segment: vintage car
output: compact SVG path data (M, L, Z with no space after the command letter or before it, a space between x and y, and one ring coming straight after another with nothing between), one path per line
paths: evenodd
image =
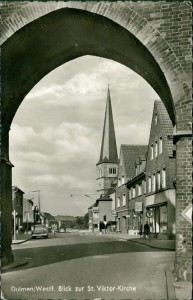
M35 225L33 230L32 233L32 238L42 237L47 238L48 238L48 229L45 225L41 224L37 225Z

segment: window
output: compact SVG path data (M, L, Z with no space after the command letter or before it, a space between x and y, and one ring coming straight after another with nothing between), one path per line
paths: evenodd
M118 197L117 200L117 207L120 207L120 197Z
M124 184L125 180L124 179L124 174L121 179L121 184Z
M121 178L119 178L118 182L118 186L121 186Z
M123 201L122 205L125 206L126 204L126 194L123 194Z
M129 200L132 198L131 193L131 189L129 189Z
M155 147L155 158L158 154L158 144L156 140L155 145L154 149Z
M113 172L112 168L109 168L109 174L112 174Z
M142 183L138 184L138 196L141 196L142 194L142 188L141 184Z
M99 213L97 212L93 212L93 218L99 218Z
M160 172L158 172L157 175L157 188L159 191L160 187Z
M145 195L146 193L146 181L144 179L143 184L143 191Z
M155 192L156 188L156 178L154 173L152 176L152 191Z
M151 176L149 176L148 179L148 192L151 192Z
M157 114L156 112L154 119L154 124L157 125L157 120L158 122L157 118Z
M116 168L113 168L113 174L116 174Z
M162 188L165 188L166 186L166 171L164 168L162 171L162 175L161 178L162 182L161 185L162 183Z
M151 155L150 159L152 160L154 158L154 154L153 143L151 146L151 154L149 155Z
M163 149L162 137L160 137L159 142L159 154L161 154Z
M132 189L132 198L135 198L136 196L136 190L134 186Z

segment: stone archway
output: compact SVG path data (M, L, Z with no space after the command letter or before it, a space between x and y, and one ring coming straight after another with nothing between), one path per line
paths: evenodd
M110 3L106 2L94 3L62 2L54 3L40 4L42 5L29 3L20 7L14 14L5 19L3 26L2 63L2 176L3 180L2 191L2 222L3 226L2 235L7 237L3 239L2 250L3 257L8 261L12 260L9 220L11 213L11 196L10 192L11 182L11 165L9 161L9 129L13 118L21 102L34 85L45 75L58 66L72 59L88 54L110 58L131 68L148 81L159 95L166 107L173 123L177 129L177 203L182 203L181 189L188 197L186 204L190 203L191 196L187 194L190 189L188 185L191 179L188 175L191 165L187 169L185 173L181 174L182 159L183 153L191 154L190 128L191 114L191 100L189 70L185 68L185 63L181 62L163 34L145 18L134 9L134 4L128 3ZM182 208L179 204L179 211L177 208L177 219L179 226L179 236L177 233L176 258L179 266L179 275L183 273L184 269L188 269L187 262L190 262L189 254L191 249L190 244L182 248L183 234L180 230L181 226L185 222L181 216ZM163 20L164 12L160 10L159 20ZM182 253L181 249L185 249L186 255L181 259ZM188 239L190 226L186 224ZM151 14L158 14L155 8ZM167 6L171 11L173 7ZM9 26L9 30L5 29Z

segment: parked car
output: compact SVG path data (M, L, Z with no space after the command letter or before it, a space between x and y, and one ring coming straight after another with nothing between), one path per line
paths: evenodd
M41 237L48 238L48 229L45 225L41 224L37 225L35 225L33 230L32 233L32 238Z
M60 228L59 231L59 232L64 233L65 231L65 229L64 228Z

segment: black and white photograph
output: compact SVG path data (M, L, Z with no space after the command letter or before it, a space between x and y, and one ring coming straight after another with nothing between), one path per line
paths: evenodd
M120 300L185 300L192 299L192 64L192 3L187 1L8 1L1 0L1 51L0 55L1 79L1 209L1 300Z

